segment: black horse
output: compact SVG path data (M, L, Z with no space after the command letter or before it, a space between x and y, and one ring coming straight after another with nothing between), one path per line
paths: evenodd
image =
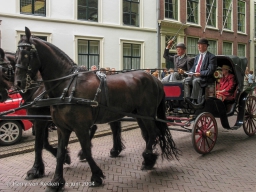
M29 180L39 178L44 176L45 170L43 161L42 156L42 151L43 147L48 151L54 156L57 157L57 148L52 147L49 143L48 138L48 127L51 122L43 120L32 120L35 131L35 160L33 166L27 173L26 179ZM14 78L13 70L15 69L15 53L5 52L0 48L0 64L1 68L0 75L0 102L4 102L8 97L8 90L13 86ZM113 135L113 147L110 152L111 157L117 157L120 153L125 147L121 140L121 127L120 122L111 122L110 125ZM33 86L24 93L20 93L25 103L33 101L40 94L45 91L44 85L42 83L39 87L35 84L33 88ZM50 109L49 105L44 107L32 108L28 108L27 111L28 115L50 115ZM92 139L97 128L94 124L90 129L90 139ZM66 150L65 163L70 164L71 160L67 150ZM40 74L38 73L33 80L36 81L41 80ZM84 159L82 151L79 152L80 159Z
M49 96L48 103L57 102L51 105L51 115L54 123L59 127L58 132L58 146L57 163L54 177L51 181L55 187L48 188L47 190L52 191L57 190L65 185L65 181L63 175L63 164L65 157L65 148L69 139L71 132L75 131L92 172L91 182L93 186L98 186L102 184L103 173L92 157L91 150L91 143L89 135L89 128L94 124L115 121L120 119L129 113L136 116L137 121L141 129L142 135L146 143L146 147L143 153L144 160L142 164L142 169L151 169L154 165L157 158L157 154L153 153L153 148L159 143L162 158L170 160L178 156L179 151L176 147L166 123L162 121L156 121L156 118L165 120L165 96L162 83L153 76L142 71L134 71L126 73L107 76L105 81L101 81L95 72L77 73L76 66L72 61L65 53L55 46L38 38L32 37L29 29L25 27L25 34L19 42L17 54L17 61L15 73L15 85L20 88L26 90L31 79L40 71L44 83ZM98 92L101 87L104 91Z

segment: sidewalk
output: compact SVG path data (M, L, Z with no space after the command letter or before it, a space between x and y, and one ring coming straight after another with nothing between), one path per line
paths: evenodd
M0 159L3 158L15 155L29 152L34 151L34 140L35 136L32 135L32 129L25 131L23 131L23 134L21 142L17 144L9 146L0 146ZM108 124L100 124L95 134L94 138L95 138L112 134L110 127ZM121 123L122 127L122 131L127 131L129 130L138 128L138 126L137 122L128 122L126 121ZM51 131L53 132L49 132L49 141L51 145L56 146L58 141L57 135L57 131ZM74 132L72 132L70 138L69 143L73 143L78 141L78 140Z

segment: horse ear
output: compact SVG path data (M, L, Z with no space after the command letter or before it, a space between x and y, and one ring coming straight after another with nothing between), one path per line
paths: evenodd
M25 27L25 33L28 41L29 41L31 36L31 32L30 32L29 28Z
M0 48L0 54L1 58L0 59L4 59L5 55L4 51L2 51L4 50Z

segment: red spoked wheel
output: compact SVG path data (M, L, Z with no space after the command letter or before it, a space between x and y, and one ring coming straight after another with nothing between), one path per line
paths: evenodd
M205 112L203 113L201 113L196 119L192 129L192 140L193 146L196 151L201 154L206 154L210 152L213 148L217 140L218 131L217 124L217 123L214 117L211 113Z
M245 107L245 113L243 127L244 131L248 136L252 136L255 135L256 131L256 97L254 96L249 96L247 99Z

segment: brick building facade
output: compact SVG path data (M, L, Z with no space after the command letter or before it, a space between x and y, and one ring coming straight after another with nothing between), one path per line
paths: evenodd
M163 53L167 40L174 36L178 36L176 42L184 42L187 46L187 54L193 56L197 54L197 40L202 37L207 38L210 42L209 51L217 55L235 55L248 58L248 65L250 65L250 40L250 0L192 0L186 0L182 1L174 0L160 0L160 17L159 21L161 38L161 53ZM172 65L165 62L166 61L162 58L161 62L163 67L167 66L168 67ZM175 48L170 50L171 53L175 53ZM254 67L252 62L252 68Z

